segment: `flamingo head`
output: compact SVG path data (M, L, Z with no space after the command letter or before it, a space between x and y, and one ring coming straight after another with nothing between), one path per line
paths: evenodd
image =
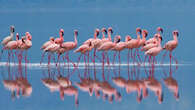
M176 35L178 38L179 34L179 33L176 29L174 32L173 30L173 35Z
M148 34L148 31L144 29L142 33L146 38Z
M158 35L158 38L162 41L163 40L161 35Z
M54 37L50 37L50 41L54 41L55 40Z
M15 28L12 24L12 26L10 26L10 32L14 33L15 32Z
M104 31L106 35L107 33L107 32L106 28L102 28L101 30L103 33Z
M109 27L108 30L109 33L110 31L112 35L113 33L112 27Z
M116 35L114 39L115 44L116 43L119 43L121 39L121 36L120 35Z
M77 37L78 35L78 30L74 30L74 33Z
M98 28L95 30L96 35L98 36L100 31Z
M16 33L16 39L19 40L19 33Z
M142 32L140 27L139 27L137 28L136 29L136 33L140 32L138 33L141 34L141 32Z
M130 35L127 35L125 40L126 42L131 40L132 39Z
M64 30L62 29L60 29L60 32L61 36L64 36Z
M163 33L163 29L160 27L158 27L157 30L157 32L159 32Z
M28 40L32 40L32 37L30 33L28 32L26 32L25 35Z

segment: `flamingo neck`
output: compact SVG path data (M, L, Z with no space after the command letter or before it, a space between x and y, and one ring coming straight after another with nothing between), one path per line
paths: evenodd
M74 38L76 46L78 42L77 39L77 35L75 33Z
M17 34L16 39L17 42L19 40L19 36Z
M178 35L173 35L173 39L177 42L178 41L177 36Z
M137 40L140 40L140 35L137 31L136 35L137 33Z
M95 31L94 35L94 39L98 38L97 37L97 33Z
M10 35L13 39L14 36L14 33L12 32L11 31Z
M110 42L111 40L111 34L112 33L108 32L108 38Z
M102 39L105 39L105 35L103 31L102 34Z

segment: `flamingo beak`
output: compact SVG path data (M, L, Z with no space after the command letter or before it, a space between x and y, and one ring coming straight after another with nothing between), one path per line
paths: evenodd
M113 34L113 30L111 28L111 34Z
M62 36L64 36L64 32L62 30L61 34L62 32Z
M78 31L75 31L75 35L78 36Z
M104 30L104 31L107 36L107 30Z
M98 30L96 34L97 34L98 37L99 35L99 31Z

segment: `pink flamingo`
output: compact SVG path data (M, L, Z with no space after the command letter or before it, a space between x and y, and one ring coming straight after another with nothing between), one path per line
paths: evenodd
M94 41L95 39L99 39L97 37L99 34L100 30L97 28L96 30L95 28L94 37L95 38L90 38L83 43L84 44L89 44L89 43Z
M53 56L53 53L57 51L60 47L60 45L55 43L52 43L52 44L48 46L48 47L43 50L45 52L50 52ZM50 54L48 57L49 61L48 59L48 66L50 63ZM54 63L55 61L55 57L53 57Z
M65 42L61 44L60 43L60 48L63 48L64 50L65 53L66 51L66 58L68 62L68 65L70 60L69 57L68 53L71 49L72 50L77 47L77 42L78 30L74 30L74 40L76 41L72 42ZM59 60L59 58L61 54L59 52L58 56L58 60L57 63Z
M171 59L174 59L174 57L172 55L172 51L177 47L178 43L178 39L177 38L179 34L177 30L175 31L173 31L173 40L169 41L164 45L163 49L167 50L166 51L164 55L163 56L163 61L165 56L166 56L166 52L169 51L170 63L171 65ZM177 60L175 58L175 61L177 65Z
M13 40L14 34L15 29L14 26L10 26L10 35L4 38L1 43L3 46L7 45L7 43ZM1 51L1 56L3 53L3 48ZM10 56L9 50L8 52L8 56ZM1 59L1 58L0 57L0 59ZM8 60L9 60L9 59L8 58Z
M60 95L62 99L64 98L64 94L68 95L69 96L74 96L75 98L75 104L77 107L79 103L78 96L78 89L73 86L69 86L65 87L60 87Z
M50 37L50 40L46 42L42 45L41 50L43 50L46 49L50 45L54 44L54 37ZM45 52L43 52L40 64L42 63L44 57ZM49 57L48 58L49 58ZM48 60L49 60L49 59Z
M80 52L81 54L78 59L77 65L77 67L80 61L81 56L84 54L84 59L85 65L86 67L86 60L85 55L86 57L86 52L88 52L88 53L93 49L94 45L90 42L89 44L83 44L74 51L75 52ZM88 57L89 59L89 54L87 55Z
M4 47L3 49L6 50L11 50L12 58L13 56L13 50L17 49L19 44L19 34L17 32L16 37L16 41L13 40L8 42ZM8 60L10 56L10 55L8 52Z
M25 38L22 38L22 42L24 43L20 43L22 44L17 47L21 50L22 50L21 53L22 56L22 51L25 50L25 63L29 62L27 60L27 50L32 47L32 40L31 42L32 38L32 37L30 33L28 32L26 32ZM19 62L21 63L20 60Z
M63 35L64 37L64 30L62 29L60 29L60 33L59 31L60 37L55 39L54 42L57 44L62 44L64 40Z
M157 42L158 42L156 37L154 36L154 37L149 39L144 43L147 44ZM161 34L163 33L163 29L160 27L159 27L156 29L157 33L158 34L162 36Z
M10 26L10 35L6 37L2 40L1 44L5 46L8 42L12 41L14 36L15 28L14 26Z
M161 44L162 38L160 34L158 36L158 46L156 47L154 47L150 49L145 52L145 55L149 55L150 56L149 59L149 63L151 60L151 56L153 56L152 67L152 72L154 72L154 68L155 56L156 56L160 53L162 49Z
M103 51L102 56L103 57L102 64L103 68L104 66L104 61L105 57L104 56L104 51L106 53L107 57L107 63L109 66L109 58L107 52L111 49L115 47L117 42L112 42L111 37L111 35L113 32L111 27L109 27L108 30L108 37L109 41L105 42L99 47L98 46L98 51Z
M137 48L139 48L139 43L141 38L140 37L141 32L141 28L136 28L136 31L137 39L131 39L131 37L127 37L126 40L127 43L125 44L127 44L126 47L128 50L128 63L129 61L129 53L131 49L131 59L132 57L134 63L135 59L135 55L134 58L132 54L132 49ZM136 52L135 50L135 54L136 56ZM137 63L138 63L138 62L137 61Z
M121 64L120 56L120 52L125 49L127 44L125 43L127 42L121 42L121 37L122 36L118 35L114 38L117 38L115 39L119 41L117 41L118 43L110 50L116 51L114 55L113 61L113 65L114 63L115 57L118 51L119 64Z

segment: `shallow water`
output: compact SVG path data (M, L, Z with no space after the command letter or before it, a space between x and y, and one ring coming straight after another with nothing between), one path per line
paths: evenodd
M17 109L15 110L24 109L35 109L39 110L44 109L72 109L76 108L81 110L85 109L125 109L123 110L130 109L143 109L143 108L147 110L152 109L189 109L193 107L193 102L194 92L195 92L192 86L193 79L194 75L193 74L194 70L192 65L186 65L188 66L182 65L172 65L170 71L170 66L155 66L154 73L152 77L159 81L162 86L163 96L163 100L162 104L158 104L158 99L154 92L148 89L148 97L144 98L139 103L136 99L137 93L133 92L129 94L127 94L125 89L118 87L112 82L112 78L118 76L120 72L120 76L126 79L136 80L149 78L150 74L151 67L147 66L146 67L130 66L129 71L127 66L120 66L120 71L118 65L114 67L114 69L105 68L104 75L100 66L94 69L92 65L88 68L83 68L85 69L79 68L73 74L73 69L70 68L69 73L67 68L62 66L60 68L44 67L36 68L38 69L32 68L30 70L30 66L26 67L27 71L25 73L25 66L22 66L22 68L15 66L10 67L5 65L1 67L1 82L5 79L13 79L8 75L15 77L24 77L27 73L27 79L32 87L32 93L27 97L21 95L18 99L17 97L13 98L11 96L11 92L4 88L3 83L1 83L0 89L1 98L0 103L2 109ZM60 98L59 91L54 92L50 92L50 90L42 83L41 78L47 78L50 74L50 77L55 79L60 74L64 76L71 75L69 77L73 84L80 81L78 74L82 77L94 79L94 70L96 73L96 78L101 81L107 80L112 87L116 88L118 92L120 92L122 96L122 100L118 102L114 99L112 103L107 100L102 100L102 92L100 98L96 98L94 94L91 97L88 92L84 92L79 89L78 95L79 103L78 107L75 106L74 101L74 97L65 95L64 102ZM175 79L178 85L179 94L179 98L177 101L172 92L165 85L162 79L170 76L171 75L173 79Z

